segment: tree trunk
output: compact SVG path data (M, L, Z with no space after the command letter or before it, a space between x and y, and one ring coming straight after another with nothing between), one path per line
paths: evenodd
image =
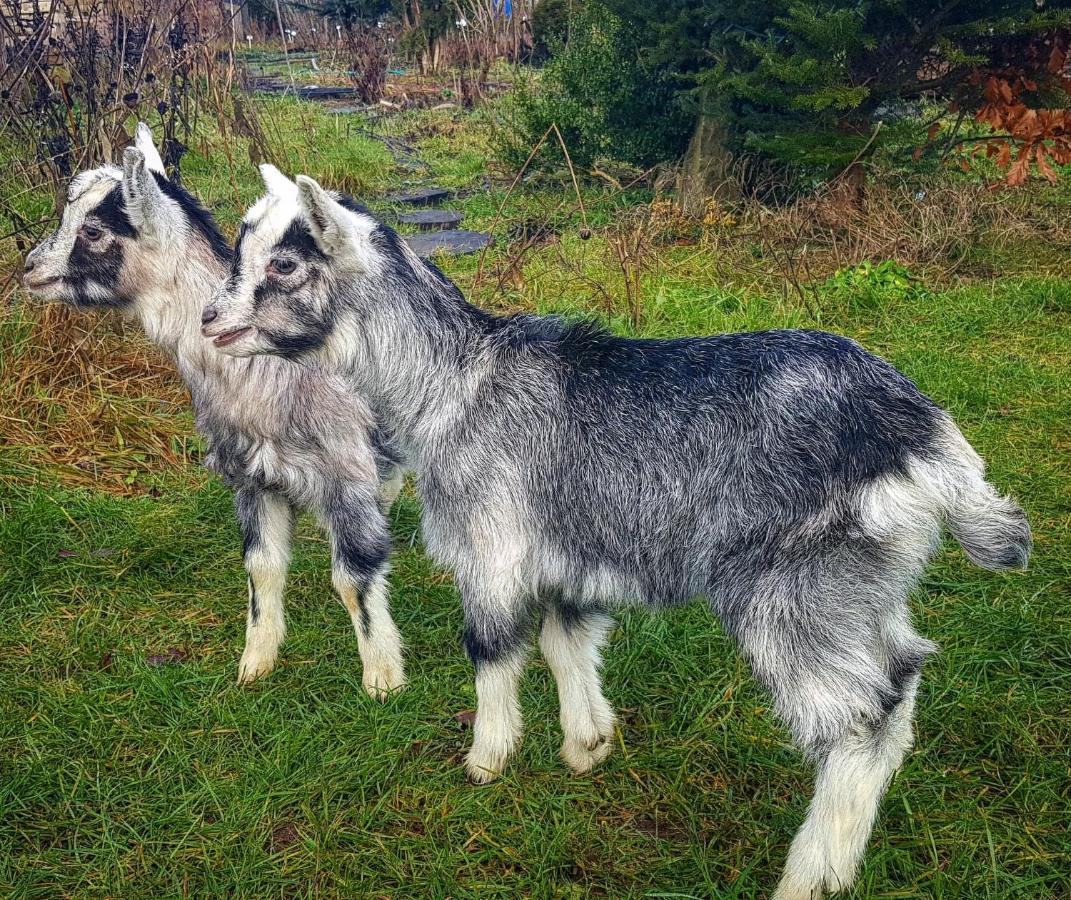
M707 200L713 198L720 202L734 202L742 197L741 187L733 171L733 158L726 146L727 135L723 125L712 116L701 113L685 154L677 182L678 202L685 215L700 216L704 213Z
M250 33L251 25L251 14L248 3L242 2L239 8L240 24L242 30L241 39L243 42L246 35Z

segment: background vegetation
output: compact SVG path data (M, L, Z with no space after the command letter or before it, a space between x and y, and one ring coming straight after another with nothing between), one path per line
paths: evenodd
M0 130L0 284L0 891L15 896L184 895L758 897L768 894L810 792L810 776L725 636L700 604L663 619L624 614L607 653L606 691L623 716L615 754L590 778L571 777L554 757L560 737L551 675L535 657L522 694L529 729L523 751L500 782L479 790L466 784L459 764L474 696L453 580L422 554L417 500L409 490L394 511L393 606L408 647L409 688L381 705L362 694L355 640L330 588L327 547L311 523L302 523L288 596L290 633L278 671L250 689L233 684L243 636L244 578L228 492L197 465L203 450L172 367L122 321L29 304L16 285L22 255L55 216L55 194L69 172L114 157L138 116L171 141L177 171L231 232L261 187L253 162L269 157L289 171L306 171L389 214L388 189L437 183L452 189L466 225L495 235L487 253L440 261L473 301L488 308L595 315L620 333L657 336L814 325L853 336L897 365L951 413L988 462L992 480L1021 499L1036 529L1036 556L1028 574L981 574L950 544L927 575L913 606L920 630L942 646L924 673L915 749L885 801L856 897L1064 898L1071 802L1071 378L1067 375L1071 330L1071 181L1033 178L1010 190L997 153L963 169L927 136L933 116L949 136L960 115L931 93L902 122L903 134L860 155L861 180L814 164L774 165L775 148L734 144L725 177L735 190L682 211L677 161L698 125L673 106L685 88L636 43L644 29L618 29L589 3L562 4L533 67L513 50L514 25L483 24L477 7L464 7L477 39L445 26L437 43L409 38L419 6L392 7L381 97L320 103L294 98L294 87L362 84L349 43L317 12L282 6L282 27L269 16L231 23L218 9L180 4L143 26L117 5L103 21L142 42L136 55L115 48L57 44L45 53L35 41L57 25L2 29L9 80ZM642 134L614 115L628 103L650 103L653 126ZM813 145L826 146L824 118L814 116ZM356 16L355 40L379 24Z

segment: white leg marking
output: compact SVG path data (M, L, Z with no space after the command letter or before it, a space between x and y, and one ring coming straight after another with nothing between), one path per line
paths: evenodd
M918 680L916 676L905 685L905 697L893 711L885 727L875 736L861 731L847 736L831 750L821 765L817 776L815 792L805 821L793 841L782 878L772 900L809 900L850 887L853 883L876 817L878 806L889 782L911 745L913 737L911 723Z
M523 731L523 723L518 697L519 682L526 662L526 652L519 651L510 657L493 663L480 663L476 677L477 709L472 746L467 755L465 765L470 779L477 784L491 781L503 771L508 759L520 744Z
M362 662L362 681L365 691L375 699L384 699L392 692L400 689L406 684L401 637L389 609L387 571L385 567L375 575L363 596L359 598L356 588L346 574L338 570L334 572L335 585L343 604L349 612L357 638L359 655Z
M389 478L380 483L378 494L380 508L385 515L389 513L404 485L405 472L402 466L397 466Z
M575 773L584 774L602 762L611 753L615 718L612 708L603 696L599 671L601 663L600 649L612 624L608 617L596 615L568 625L564 623L558 611L552 608L547 610L540 636L540 648L557 683L560 708L560 719L564 737L560 753L563 760Z
M292 512L286 501L266 492L258 497L258 542L246 553L244 561L248 576L248 594L246 644L239 664L238 683L249 683L272 671L276 664L279 648L285 638L286 626L283 601L290 551L292 528Z

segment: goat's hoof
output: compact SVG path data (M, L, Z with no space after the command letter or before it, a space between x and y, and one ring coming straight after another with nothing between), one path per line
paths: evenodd
M247 649L240 660L237 681L240 685L249 684L267 675L276 667L276 657L251 652Z
M597 739L586 741L565 739L561 748L561 757L566 764L574 773L579 775L586 774L606 759L612 751L612 743L604 737L600 735Z
M404 671L401 667L389 665L374 669L365 668L362 681L364 689L369 696L376 700L382 701L387 699L390 695L399 691L405 686L406 682Z
M849 886L830 883L830 880L813 882L809 879L783 876L772 895L770 900L820 900L828 893L833 894Z
M787 886L780 884L771 896L771 900L819 900L824 896L825 892L821 886L811 888L807 888L794 885L792 886Z
M465 760L465 766L467 777L470 783L477 785L487 784L496 779L504 769L507 756L502 754L500 758L490 759L482 755L475 755L471 749Z

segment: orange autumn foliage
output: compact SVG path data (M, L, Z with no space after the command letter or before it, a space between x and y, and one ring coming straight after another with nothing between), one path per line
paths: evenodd
M1022 65L987 71L975 70L968 80L969 85L981 94L981 104L974 113L974 120L993 129L995 136L982 141L972 150L972 155L985 155L1006 173L1001 184L1012 186L1022 185L1030 176L1032 163L1042 176L1054 183L1058 175L1052 164L1066 165L1071 163L1071 106L1051 107L1028 106L1027 96L1066 99L1071 105L1071 78L1068 74L1068 35L1058 34L1028 46ZM960 161L965 169L970 165L966 156Z

